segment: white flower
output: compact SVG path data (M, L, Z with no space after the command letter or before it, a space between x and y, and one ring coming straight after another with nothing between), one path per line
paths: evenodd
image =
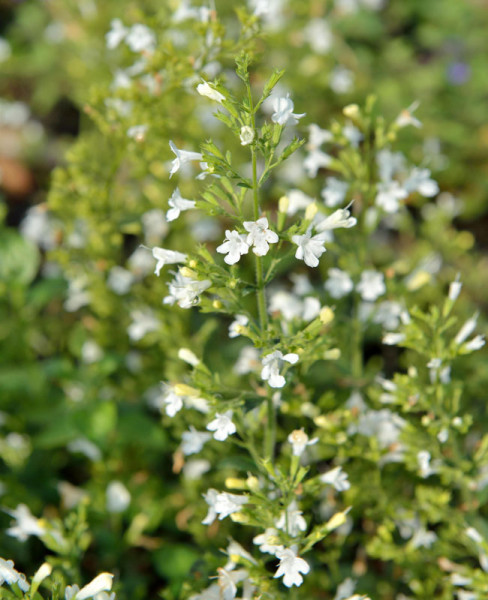
M11 560L6 560L0 557L0 587L5 583L11 586L16 583L22 591L27 592L30 586L25 579L25 575L17 571L14 567L14 562Z
M283 126L289 121L293 125L297 123L299 119L303 117L307 113L299 114L293 113L294 105L288 94L286 97L278 97L273 99L273 108L274 112L271 117L272 121Z
M343 128L342 133L354 148L358 147L360 142L363 140L363 135L360 130L356 127L349 121Z
M128 507L130 505L131 497L130 493L122 482L118 481L111 481L107 487L106 494L106 501L107 511L110 513L123 513Z
M199 94L206 97L219 103L226 99L224 95L211 86L208 82L204 81L198 85L196 89Z
M280 517L275 524L276 527L293 537L297 536L300 531L305 531L307 527L306 522L302 515L302 511L299 510L296 502L294 499L288 506L285 511L281 513Z
M208 511L206 517L202 520L202 524L209 525L214 521L217 516L215 509L215 505L217 497L219 493L216 489L210 488L203 496L208 505Z
M187 348L181 348L179 349L178 354L178 358L182 360L188 364L194 367L196 367L199 363L200 365L200 361L198 358L192 351Z
M386 345L397 345L403 342L406 338L405 334L401 333L389 332L384 335L382 339L382 343Z
M413 168L407 179L404 183L404 188L409 192L417 192L426 197L432 197L439 193L439 187L436 181L431 178L429 169L422 169L415 167L417 168Z
M407 108L401 111L397 118L396 117L395 123L400 129L406 126L411 125L417 128L421 128L422 124L417 118L413 116L413 112L417 109L420 103L419 101L415 101Z
M333 37L331 29L328 23L325 19L320 19L316 18L311 20L304 29L305 38L315 53L323 55L329 51L333 42Z
M141 217L146 244L152 245L165 237L169 230L164 211L160 209L155 208L144 213Z
M107 280L107 286L115 293L119 295L123 295L127 293L130 289L134 281L134 276L131 272L124 268L117 265L110 269L109 274Z
M393 153L388 149L382 149L377 153L376 160L378 167L380 178L382 182L390 182L395 174L405 170L405 156L400 152Z
M234 434L236 431L236 427L232 421L233 410L227 410L224 414L216 413L215 419L208 424L206 428L207 430L216 432L213 435L214 439L220 441L224 441L230 435Z
M311 124L308 126L309 132L309 140L307 146L306 146L308 150L313 150L317 149L324 143L332 141L334 136L329 130L322 129L316 124Z
M307 562L303 559L298 557L295 550L291 548L288 549L283 547L282 549L277 549L276 556L280 561L278 569L274 576L275 578L283 576L283 582L285 586L289 588L294 585L299 586L302 584L303 580L301 573L306 574L311 570Z
M215 498L214 508L219 520L221 520L230 515L240 510L242 506L248 502L248 495L238 495L225 492L220 492Z
M280 369L283 367L284 361L294 365L299 360L299 356L295 353L289 353L283 356L282 352L277 350L270 354L263 357L262 360L262 367L261 376L264 381L268 381L269 386L275 388L280 388L284 386L286 382L285 378L279 373Z
M168 416L173 417L183 408L183 402L184 396L177 394L174 387L165 383L162 383L162 391L163 393L160 399L163 405L164 405L165 411Z
M243 126L240 130L240 137L241 145L244 146L251 144L253 142L255 135L254 131L251 127L247 126Z
M228 255L223 259L227 264L232 265L239 261L241 256L248 253L249 247L248 243L246 241L247 235L238 233L237 231L232 231L226 230L225 234L226 240L221 245L216 248L217 252Z
M337 268L331 268L328 272L328 278L324 285L324 287L331 297L338 299L341 298L353 290L353 282L348 273Z
M86 600L95 596L101 592L106 591L110 591L112 587L113 579L114 575L109 573L101 573L96 577L88 584L82 588L74 595L73 600Z
M99 449L94 443L87 439L82 437L80 437L73 440L67 444L67 449L71 452L76 453L80 453L84 455L88 458L93 461L97 461L101 459L102 455Z
M176 188L168 202L168 203L171 208L167 211L166 215L166 219L170 222L178 218L181 212L194 208L196 204L195 201L182 198L181 194L178 188Z
M334 177L329 177L326 181L326 186L321 190L321 195L327 207L334 207L342 203L346 196L349 186L349 184L338 179Z
M350 488L350 483L348 480L348 475L342 471L342 467L338 466L323 474L319 478L321 482L332 485L337 491L341 492L346 490Z
M188 309L196 305L199 301L199 295L211 286L211 282L207 280L202 281L183 276L179 271L175 276L172 282L168 285L170 294L164 298L163 303L172 305L176 302L180 308Z
M312 445L318 442L318 438L309 439L308 435L304 431L302 427L301 429L292 431L287 438L289 443L292 445L293 456L301 456L305 450L306 446Z
M383 301L376 307L376 311L373 320L376 323L383 325L384 328L388 330L395 330L399 326L401 315L403 311L402 305L397 302L391 301Z
M290 216L294 215L298 210L306 209L309 205L313 203L313 199L300 190L296 189L292 189L287 193L288 205L286 210L286 214Z
M205 459L191 459L186 461L183 467L183 476L190 480L196 480L201 478L203 474L209 471L211 466L210 462Z
M319 169L325 167L329 166L332 160L332 157L319 149L312 149L307 156L303 162L303 166L309 178L315 178Z
M485 337L481 335L478 335L466 343L464 347L465 351L470 352L478 350L482 348L485 344Z
M295 256L297 259L304 260L305 264L310 267L317 267L319 263L319 259L326 250L324 243L328 238L328 234L321 233L311 236L311 229L310 227L304 235L296 235L292 236L292 240L298 247L296 251Z
M143 142L148 129L148 125L145 124L141 125L137 125L130 127L127 131L127 136L132 139L138 142Z
M377 194L375 200L376 205L381 208L387 213L392 214L398 211L400 204L400 200L405 199L408 195L407 190L400 186L399 182L395 180L389 181L378 184L377 189Z
M259 546L260 551L264 553L268 553L274 555L278 549L282 548L282 546L276 543L280 540L278 540L278 533L276 529L272 528L267 528L263 533L253 538L253 543Z
M81 348L81 357L82 361L86 364L91 364L95 363L99 361L103 358L104 354L103 350L100 347L94 340L86 340L83 344Z
M209 433L198 431L192 426L190 426L189 431L183 432L182 436L182 440L181 449L184 455L188 455L195 454L201 451L204 445L211 437Z
M366 270L362 272L360 281L355 288L357 289L364 301L375 301L379 296L383 295L386 291L383 274L373 270Z
M6 533L22 542L26 541L30 535L40 537L46 533L46 529L40 525L40 520L32 515L28 507L24 504L20 504L13 510L4 509L8 514L16 520L15 525L7 529Z
M423 547L430 548L437 539L437 535L432 531L428 531L422 527L416 531L411 538L410 543L413 548Z
M240 334L240 329L238 328L244 327L248 324L249 320L248 316L242 315L236 315L236 319L233 321L229 327L229 337L232 338L238 337Z
M113 19L110 24L111 28L105 35L106 45L108 49L115 49L126 36L129 30L125 27L120 19Z
M258 350L253 346L245 346L241 351L237 360L233 368L234 373L240 375L244 375L257 370L260 365L259 354Z
M172 264L183 263L187 260L187 255L178 251L170 250L158 247L152 247L152 253L153 257L157 260L157 263L154 272L158 277L162 268L167 264Z
M458 297L462 287L462 283L459 280L459 275L458 273L455 280L450 284L448 293L448 297L451 302L454 302Z
M237 593L237 588L236 584L248 577L248 573L245 569L233 570L234 566L232 563L230 567L224 568L221 567L217 569L218 575L218 584L219 600L234 600Z
M356 225L357 221L356 217L352 217L350 212L348 208L338 209L333 213L324 219L318 222L315 227L318 232L323 232L332 230L338 228L350 228Z
M334 600L345 600L350 599L350 597L353 593L356 586L356 581L351 578L347 578L338 586Z
M454 339L455 344L460 345L469 337L476 327L478 316L477 312L472 318L465 322L458 333Z
M129 338L133 341L139 341L147 334L158 330L160 326L160 322L152 311L148 308L144 309L136 309L130 312L130 317L132 320L131 324L128 326L127 331Z
M350 70L344 67L339 65L339 66L334 67L330 75L329 85L333 91L337 94L344 94L348 92L353 88L354 84L354 73Z
M125 39L126 43L133 52L143 52L141 51L153 52L156 45L156 38L154 32L148 27L142 24L135 24L130 29Z
M169 143L171 149L176 156L176 157L172 162L170 173L170 177L179 170L182 165L191 161L201 161L203 158L201 153L194 152L182 150L177 148L171 140Z
M275 243L279 241L278 235L274 232L268 229L268 222L267 218L263 217L255 221L243 222L244 227L248 233L246 241L249 246L253 246L253 252L258 256L262 256L266 255L269 249L269 243Z

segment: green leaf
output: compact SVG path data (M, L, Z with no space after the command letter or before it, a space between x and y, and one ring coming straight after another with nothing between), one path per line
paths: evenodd
M0 236L0 279L8 283L19 283L27 286L35 277L39 267L40 259L39 252L36 246L12 230L3 230Z

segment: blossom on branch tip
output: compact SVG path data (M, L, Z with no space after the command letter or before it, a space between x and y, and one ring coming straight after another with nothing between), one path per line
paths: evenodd
M319 259L326 250L324 246L324 242L329 239L327 232L319 233L312 237L311 232L311 228L309 228L305 234L292 236L292 240L298 247L295 256L297 259L304 260L305 264L310 267L317 267L319 263Z
M179 271L175 276L172 282L168 285L170 294L164 298L163 303L173 305L171 304L177 303L180 308L188 309L198 304L200 294L211 286L211 281L207 280L202 280L202 281L183 276Z
M225 492L221 492L216 494L214 505L215 512L218 516L218 519L221 520L240 510L242 506L248 502L248 495L238 495Z
M292 431L287 438L289 443L292 445L293 456L301 456L305 450L306 446L313 445L318 442L318 438L309 439L308 435L304 431L302 427L301 429Z
M232 231L226 230L225 234L226 238L222 244L216 248L217 252L228 255L223 259L227 264L232 265L238 262L241 256L248 253L249 249L249 245L246 241L247 235L238 233L237 231Z
M216 412L215 419L208 424L206 428L210 431L214 431L213 438L219 441L224 441L230 435L234 434L236 431L236 427L232 420L233 410L229 410L224 413L225 414L217 413Z
M331 485L338 491L344 491L350 488L350 483L348 480L348 475L342 471L342 467L338 466L323 474L319 478L322 483L326 483Z
M242 224L248 233L246 241L249 246L253 246L253 251L256 256L265 256L269 250L269 244L278 242L279 238L277 234L268 228L268 221L266 217L262 217L256 221L247 221Z
M249 319L246 315L238 314L229 327L229 337L232 338L238 337L241 333L239 328L245 327L249 324Z
M274 578L283 577L283 584L290 589L293 585L299 586L303 583L303 578L301 574L307 574L310 570L308 563L303 559L297 556L296 550L293 548L283 548L276 550L276 556L280 561L279 566Z
M188 431L182 433L182 440L181 449L184 455L186 456L197 453L201 451L205 443L211 438L211 434L205 432L197 431L194 426L190 426Z
M199 94L206 97L219 103L226 99L224 95L211 86L208 82L204 81L198 85L196 89Z
M324 287L331 297L337 299L341 298L351 292L354 286L353 282L348 273L337 268L330 268L328 272L328 278L324 285Z
M11 586L16 583L23 592L27 592L30 587L25 578L25 575L17 571L14 567L14 562L11 560L6 560L0 557L0 586L2 586L4 582Z
M374 301L386 292L386 286L384 282L384 278L382 273L372 270L366 270L361 273L361 281L357 284L356 288L363 300L370 302Z
M182 198L179 188L176 188L168 202L168 203L171 208L167 211L166 216L167 221L172 221L178 218L181 212L194 208L196 204L195 201Z
M297 353L289 353L285 355L280 351L277 350L270 354L263 357L262 362L263 367L261 372L261 376L264 381L268 381L269 386L275 388L280 388L284 386L286 382L285 378L279 372L283 366L284 362L288 362L290 364L294 364L300 359Z
M350 210L347 207L342 209L338 209L330 215L316 224L315 227L318 232L322 232L332 230L338 228L350 228L356 225L357 219L351 216Z
M201 153L200 153L178 149L172 141L170 141L169 144L172 151L176 156L176 157L172 162L170 173L170 177L179 170L182 165L191 161L202 161L203 157Z
M162 248L158 247L152 247L152 253L153 257L157 260L157 263L154 272L158 277L162 268L167 264L183 263L187 260L187 255L183 253L176 251Z
M278 97L273 100L273 108L274 112L271 117L273 122L283 126L289 121L290 121L292 125L296 124L300 118L304 117L306 113L298 114L293 113L294 105L288 94L286 97Z
M420 101L415 101L407 108L402 110L396 119L395 124L400 128L411 125L417 128L421 128L422 124L417 118L413 116L414 111L417 109L420 104Z

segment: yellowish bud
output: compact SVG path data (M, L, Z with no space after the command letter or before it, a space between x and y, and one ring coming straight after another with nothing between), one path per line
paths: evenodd
M183 267L181 267L179 271L180 271L181 275L188 278L192 278L193 279L197 277L197 274L191 269L185 266Z
M217 310L220 310L222 307L223 306L221 301L219 300L214 300L212 303L213 308Z
M176 384L173 389L178 396L185 396L198 397L200 393L199 392L198 390L192 387L185 384Z
M337 513L327 522L326 527L328 531L331 531L338 528L346 522L346 516L348 511L349 513L349 509L345 511Z
M258 491L259 489L259 481L257 477L253 476L249 476L246 481L248 489L252 491Z
M280 214L281 213L286 213L288 209L289 205L289 200L287 196L282 196L279 200L278 205Z
M230 514L230 517L233 522L242 523L248 523L249 520L247 516L242 513L238 512Z
M341 352L339 348L334 348L324 352L323 358L326 360L337 360L341 357Z
M193 259L189 261L189 267L193 269L197 267L198 265L197 261Z
M244 479L232 477L228 477L225 481L225 486L229 489L246 489L247 487L247 483Z
M357 104L352 104L345 106L343 109L343 114L347 117L352 119L356 119L360 116L359 107Z
M230 279L228 283L229 288L231 289L235 289L236 288L238 281L234 279Z
M326 306L321 309L321 310L319 314L319 318L322 324L327 325L332 322L334 318L334 314L331 308L327 306Z
M408 291L414 291L419 289L426 284L430 282L431 278L431 274L425 271L420 271L415 274L415 276L408 280L407 287Z
M318 211L318 208L315 202L313 203L308 205L308 206L305 212L305 219L310 221L314 218Z

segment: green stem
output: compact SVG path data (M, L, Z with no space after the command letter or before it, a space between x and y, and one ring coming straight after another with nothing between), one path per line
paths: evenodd
M263 336L267 329L268 323L265 298L262 260L260 256L255 256L256 272L257 300L257 305L261 332ZM260 213L259 206L259 199L258 192L259 184L257 176L257 159L255 145L251 144L252 162L252 179L253 201L253 208L254 218L257 222ZM248 82L248 93L252 128L255 132L255 119L250 85Z
M268 395L267 402L267 426L265 432L264 445L265 456L273 465L274 461L274 452L276 441L276 413L272 398Z

